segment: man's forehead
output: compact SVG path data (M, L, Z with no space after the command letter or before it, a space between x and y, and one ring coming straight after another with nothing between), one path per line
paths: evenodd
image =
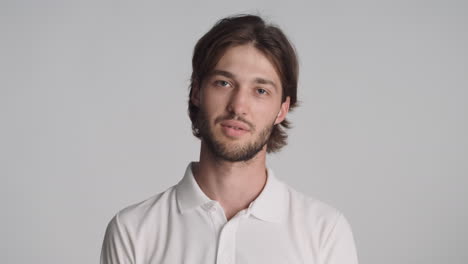
M265 77L269 77L266 79L277 79L281 84L281 76L279 67L273 57L255 46L251 43L245 43L247 44L231 45L224 49L219 54L215 54L210 69L207 73L207 75L212 75L220 71L232 72L235 71L230 68L237 63L243 66L248 66L247 60L251 62L252 69L261 73Z

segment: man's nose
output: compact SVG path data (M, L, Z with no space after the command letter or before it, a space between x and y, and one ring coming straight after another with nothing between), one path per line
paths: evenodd
M229 112L233 113L240 116L245 116L248 112L249 105L248 90L241 87L237 87L239 88L233 90L230 96L230 99L227 107Z

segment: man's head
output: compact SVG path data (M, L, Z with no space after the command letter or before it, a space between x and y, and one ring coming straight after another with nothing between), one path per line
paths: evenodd
M249 160L266 145L267 152L276 152L286 144L287 135L283 128L289 128L289 123L285 118L288 111L296 106L298 70L298 65L295 51L281 30L274 26L268 25L259 17L250 15L225 18L221 20L207 33L200 39L195 47L192 63L193 71L191 78L189 106L189 115L192 122L192 129L195 136L202 139L215 154L227 160L234 161Z

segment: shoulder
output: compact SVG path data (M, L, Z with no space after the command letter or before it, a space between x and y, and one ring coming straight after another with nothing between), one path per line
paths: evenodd
M141 227L144 223L149 222L166 214L167 214L173 205L174 201L175 190L175 186L172 186L164 191L154 195L142 201L128 206L120 210L116 214L110 222L109 225L118 225L122 228L124 228L131 233L138 227Z
M158 221L170 205L172 196L174 191L174 186L165 191L157 194L143 201L126 207L115 214L108 224L103 243L101 253L101 263L135 263L136 255L136 247L140 242L145 240L147 234L152 235L155 231L153 227L154 223Z
M292 221L303 223L309 231L314 233L319 230L323 240L339 226L344 226L350 229L348 221L341 211L334 206L315 197L301 192L286 184L285 185L289 198L289 214Z
M283 183L289 198L290 213L295 214L299 214L307 218L312 221L325 221L327 222L335 220L342 214L338 209L324 201L320 200L313 196L301 192L290 186L285 183Z
M289 195L289 213L292 221L301 224L319 246L320 250L323 250L324 254L333 261L329 260L325 263L357 263L357 258L353 235L350 224L342 212L333 206L316 198L298 191L291 187L285 184L287 192ZM337 259L341 260L336 262Z

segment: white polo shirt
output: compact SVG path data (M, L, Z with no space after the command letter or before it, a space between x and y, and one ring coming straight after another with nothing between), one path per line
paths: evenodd
M220 204L206 196L197 183L193 176L190 162L184 176L178 184L140 203L127 207L116 214L107 227L101 254L101 264L116 263L155 264L163 263L174 264L184 263L191 264L207 264L211 263L224 264L294 264L298 263L317 264L358 264L357 257L352 231L345 217L334 208L320 201L300 193L276 178L271 169L267 168L267 181L260 195L245 209L239 212L228 221Z

